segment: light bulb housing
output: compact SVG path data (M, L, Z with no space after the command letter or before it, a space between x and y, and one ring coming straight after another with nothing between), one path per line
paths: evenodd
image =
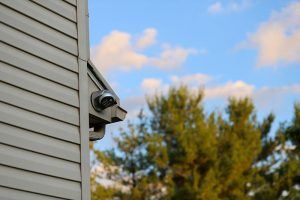
M97 91L92 93L91 96L91 102L94 109L99 112L106 109L106 108L111 107L117 104L116 98L114 94L108 90L100 90L102 91Z

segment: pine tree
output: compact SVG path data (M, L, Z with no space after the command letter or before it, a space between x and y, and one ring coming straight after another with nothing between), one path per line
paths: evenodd
M263 152L267 153L268 141L263 144L262 140L267 137L273 119L272 115L268 116L261 125L256 119L254 106L251 100L247 98L243 99L230 99L229 104L226 110L227 115L218 115L213 112L209 114L205 113L202 105L203 93L192 91L185 87L172 88L166 96L156 96L148 101L152 117L152 131L161 136L163 145L166 149L167 157L164 164L166 173L172 181L171 188L169 188L169 194L171 199L250 199L249 193L250 189L247 185L251 184L252 178L256 172L255 165L258 161L258 157L262 156Z
M93 200L104 199L112 199L153 200L165 199L176 200L238 200L249 199L262 200L285 199L299 199L300 169L299 155L300 149L299 145L300 105L296 104L294 118L291 123L283 123L276 133L275 137L270 137L271 129L275 117L272 113L260 122L256 119L256 112L253 102L248 98L237 99L233 98L229 99L225 112L205 112L203 105L203 90L195 91L184 86L176 88L171 88L166 95L158 94L147 98L148 105L147 118L142 111L135 123L128 122L128 128L121 130L119 136L115 138L117 144L115 149L103 152L95 150L96 158L106 170L106 178L117 183L119 187L113 187L103 193L103 187L94 181ZM285 155L280 154L284 149ZM288 195L281 195L286 191ZM102 191L103 195L96 194ZM295 149L287 148L288 145Z
M255 199L263 200L284 199L290 199L296 200L300 199L300 156L299 152L300 148L300 104L296 103L294 107L294 115L293 120L289 123L282 123L277 131L275 139L273 141L273 145L269 145L273 151L271 155L273 154L273 159L269 159L268 165L262 166L263 172L264 173L260 173L263 180L260 185L259 190L256 192Z
M120 134L116 137L114 139L116 143L116 148L111 150L104 151L94 150L94 154L106 173L101 177L115 183L115 187L107 194L108 199L119 198L117 199L132 200L149 199L155 197L155 199L159 199L161 195L161 190L162 188L156 174L153 170L153 159L149 157L152 146L148 146L148 142L154 144L155 140L154 136L149 139L147 131L147 121L142 110L138 117L138 122L135 124L128 121L127 129L121 129ZM92 190L93 194L93 200L102 200L105 196L98 196L94 194L103 190L103 186L92 179L93 186L97 189Z

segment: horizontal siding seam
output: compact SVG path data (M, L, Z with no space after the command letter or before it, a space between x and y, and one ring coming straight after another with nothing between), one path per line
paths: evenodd
M72 70L63 66L53 62L44 58L34 54L23 49L8 43L4 41L0 41L3 42L5 44L17 49L21 51L23 51L31 55L43 60L53 64L54 65L58 66L69 71L74 72L78 74L78 69L76 70ZM75 56L73 57L78 57L76 56ZM18 31L17 28L16 30Z
M8 165L1 163L0 162L0 166L8 167L13 169L22 170L26 172L34 173L35 174L44 176L48 177L55 178L58 180L63 180L77 183L81 183L83 181L80 181L72 179L65 178L58 176L57 176L46 174L39 172L29 170L18 167Z
M50 195L46 194L38 193L37 192L24 190L17 188L10 187L1 185L1 187L10 189L23 192L30 193L38 195L42 195L42 196L54 198L64 200L72 200L70 199L64 198Z
M77 39L74 39L74 38L62 33L58 31L52 27L44 24L39 21L36 20L36 19L26 15L23 13L19 12L16 10L6 5L2 5L0 2L0 5L11 12L10 15L22 15L22 17L27 18L32 21L32 23L40 24L38 25L41 27L47 28L49 29L53 32L56 32L60 34L60 39L64 39L68 38L66 42L68 43L67 46L67 48L71 48L74 47L71 41L71 40L75 40L72 42L75 42L77 45ZM77 56L78 55L78 51L76 48L76 51L70 50L70 54L71 53ZM5 20L1 21L6 24L4 21ZM13 26L9 24L8 24L9 26ZM75 45L76 47L78 46L76 45ZM4 14L5 15L8 13ZM14 22L17 23L19 22ZM66 38L61 38L64 37ZM57 40L60 41L62 40ZM58 45L57 47L59 48ZM19 30L19 27L18 28Z
M25 16L38 22L61 33L67 36L76 40L78 39L76 38L79 36L75 35L78 36L76 37L75 37L64 32L52 26L51 26L48 24L38 20L35 19L37 18L34 18L28 15L27 14L20 11L8 5L4 4L0 2L0 4L13 10L19 13L20 13ZM29 1L33 3L35 2ZM75 22L70 21L73 23ZM77 29L77 24L76 27ZM36 5L38 5L37 3Z
M28 92L44 97L52 100L63 104L69 106L74 107L72 108L77 108L78 110L79 106L76 106L69 104L66 103L55 99L49 97L36 92L35 92L25 89L13 84L0 80L0 84L2 82L11 86L16 87L25 91Z
M7 123L0 122L0 134L1 142L10 145L18 147L23 149L27 149L35 152L39 152L46 155L51 155L54 157L58 157L63 159L72 161L76 163L80 163L80 145L70 142L54 138L48 136L23 129L17 127L12 125L8 125Z
M0 61L8 65L9 65L18 69L34 75L44 79L52 82L55 83L62 85L70 89L77 91L79 91L79 89L77 88L71 87L69 86L54 80L50 79L45 76L40 75L31 71L25 69L19 66L17 66L15 65L2 60ZM78 73L76 73L73 71L67 70L74 73L75 73L78 78ZM12 46L14 48L19 49L16 47ZM10 46L12 45L8 44ZM46 60L45 60L45 61L49 62ZM63 69L65 69L64 67ZM67 105L69 105L68 103Z
M29 172L41 175L50 177L54 178L58 178L59 180L63 180L72 182L81 183L81 178L80 176L80 180L78 180L62 177L54 175L48 174L41 172L36 171L27 169L25 169L21 167L14 166L2 163L1 164L1 159L0 161L0 165L3 166L15 169L22 170L28 172ZM77 162L76 164L78 164ZM81 177L81 174L80 175Z
M59 138L49 135L45 134L41 132L39 132L26 128L19 126L18 125L5 122L1 121L1 123L11 126L27 131L37 134L39 134L53 139L60 140L62 141L72 143L70 144L80 145L80 140L79 142L75 142L61 138Z
M29 151L14 147L4 144L0 144L2 151L0 154L4 158L0 160L0 164L7 166L11 166L11 167L45 175L55 177L60 177L63 179L74 181L79 183L81 182L80 171L80 165L81 164L63 160L58 158L54 158L49 156L31 152ZM21 157L17 154L12 152L17 152L24 156ZM38 158L44 160L44 162L40 162Z
M42 39L27 33L21 30L16 27L15 27L10 24L4 22L0 22L11 28L23 34L38 40L55 48L65 52L66 53L71 55L72 56L77 57L78 55L79 54L74 54L61 48L54 45ZM24 51L26 50L21 49ZM35 55L35 56L39 57L36 55Z
M78 71L69 69L70 68L67 68L51 61L39 56L27 51L23 49L8 43L4 41L0 41L2 42L6 45L7 45L16 49L24 52L31 55L32 56L37 57L37 58L50 63L57 66L62 68L68 71L78 74ZM6 64L13 65L9 63L8 63ZM3 62L5 61L0 61ZM76 55L75 57L77 57Z
M2 42L0 44L0 53L1 51L0 57L2 62L7 65L9 64L15 67L15 68L19 68L30 73L38 75L42 77L48 77L44 79L48 79L52 81L73 89L78 90L78 73L68 70L45 60L44 60L13 47Z
M48 98L43 97L39 95L32 93L6 83L2 82L0 85L0 96L3 96L0 100L16 106L42 115L46 115L57 120L76 125L79 125L79 112L78 108L75 108L71 106L66 105Z
M80 164L80 161L77 162L73 160L68 160L68 159L55 156L37 151L32 150L17 146L17 145L8 144L1 141L0 140L0 144L6 145L12 147L17 148L23 150L30 151L28 152L36 153L41 155L48 156L54 158L60 159L66 161L71 162L76 164ZM1 123L3 123L2 121ZM49 137L48 135L47 137ZM1 163L1 159L0 161Z
M40 113L26 108L18 106L18 105L13 104L9 102L6 102L0 99L0 103L1 102L8 105L24 110L29 112L43 116L48 118L51 119L64 123L74 126L79 127L79 126L80 125L76 124L69 122L58 119L54 117L49 116L45 114Z
M8 102L6 102L1 99L0 98L0 102L1 102L8 105L24 110L29 112L32 113L48 118L53 120L61 122L67 124L78 127L79 129L79 125L77 124L75 124L61 120L47 115L40 113L39 113L35 111L30 110L16 105L12 104Z
M61 0L67 3L76 7L77 7L76 1L73 3L69 2L71 1L65 0Z
M7 84L18 88L34 94L47 98L52 100L63 104L69 106L76 108L79 108L79 105L77 106L63 102L59 100L55 99L52 98L42 94L26 89L23 88L17 85L13 84L0 80L0 82L3 82ZM4 62L2 63L4 63L16 68L16 67L8 63ZM19 70L23 70L18 68L17 68ZM73 89L73 90L78 91L74 89ZM2 62L1 60L0 63ZM69 88L71 89L73 88Z
M61 17L62 17L70 21L71 22L76 23L76 19L75 21L68 18L63 15L62 15L59 13L51 9L50 10L47 6L43 6L45 5L39 3L35 1L29 0L33 3L35 3L35 4L40 6L48 10L49 11L54 13L60 16ZM74 7L76 7L74 5L70 4L71 5Z
M28 191L32 191L43 194L47 194L51 196L55 196L65 198L80 199L81 191L79 182L65 180L63 179L58 179L53 177L18 169L16 168L8 167L4 165L0 165L0 177L4 177L4 180L0 178L0 184L10 187L15 187L24 190ZM7 181L3 181L7 179Z

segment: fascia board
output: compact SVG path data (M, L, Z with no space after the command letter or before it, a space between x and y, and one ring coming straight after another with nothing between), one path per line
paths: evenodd
M117 98L119 101L119 98L115 92L113 90L105 79L99 71L95 66L89 58L88 62L89 68L88 68L90 71L101 85L102 85L102 87L108 90L114 94Z

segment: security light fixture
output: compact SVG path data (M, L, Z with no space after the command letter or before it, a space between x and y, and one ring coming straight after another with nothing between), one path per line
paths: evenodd
M91 96L91 102L94 109L99 112L103 110L116 104L117 104L116 98L114 94L108 90L100 90L102 91L97 91L92 93Z

